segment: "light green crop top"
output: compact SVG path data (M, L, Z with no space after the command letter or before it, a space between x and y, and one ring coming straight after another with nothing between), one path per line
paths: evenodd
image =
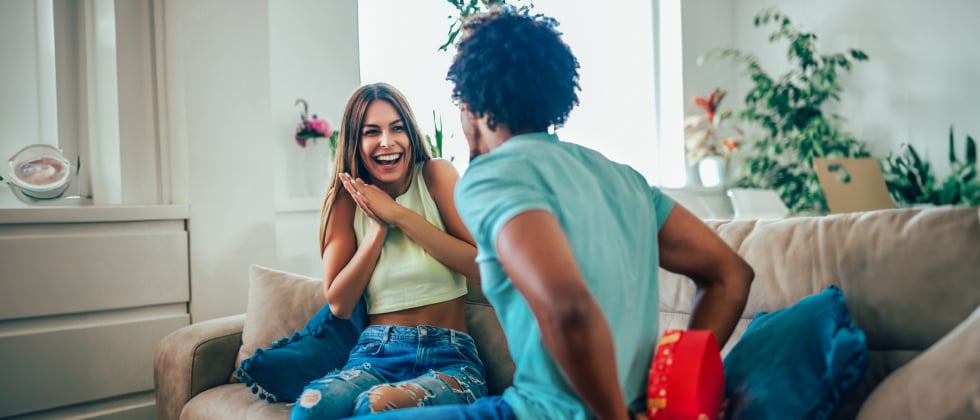
M374 314L393 312L451 300L467 293L465 277L442 264L431 255L420 245L402 232L399 228L392 226L388 231L380 255L365 292L367 300L367 313ZM437 207L428 190L422 172L423 162L416 165L412 181L407 191L395 199L397 203L417 213L440 230L446 231ZM355 208L354 229L359 245L370 223L375 223L359 208Z

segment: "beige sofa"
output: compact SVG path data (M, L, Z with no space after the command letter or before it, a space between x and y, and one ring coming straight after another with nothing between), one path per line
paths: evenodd
M707 222L756 269L756 277L744 315L732 339L722 352L730 350L757 311L772 311L792 304L835 283L843 290L852 318L866 332L871 364L864 379L840 406L834 418L929 418L980 418L980 290L980 213L976 207L938 207L758 221L711 221ZM244 385L230 382L246 321L244 314L195 324L170 334L160 344L154 361L159 419L248 418L288 418L289 406L282 403L270 404L255 397ZM468 320L487 368L491 392L498 392L507 384L513 368L495 315L478 291L471 291ZM660 329L685 327L694 292L693 283L671 273L661 272ZM307 291L311 304L286 315L295 318L292 325L301 325L322 300L315 285Z

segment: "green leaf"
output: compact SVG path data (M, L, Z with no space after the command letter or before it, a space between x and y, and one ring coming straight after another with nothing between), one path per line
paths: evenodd
M867 61L869 57L868 58L867 54L860 50L854 49L849 49L848 52L851 56L853 58L856 60L861 61Z
M977 150L976 143L972 137L968 135L966 138L966 155L965 157L967 165L975 168L977 163Z
M959 161L956 157L955 150L954 133L953 128L951 125L949 135L949 162L952 163Z

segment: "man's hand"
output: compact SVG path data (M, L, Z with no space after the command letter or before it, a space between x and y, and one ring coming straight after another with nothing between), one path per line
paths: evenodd
M724 347L745 307L754 273L751 267L711 229L681 205L675 205L658 234L661 267L673 272L685 275L694 281L697 289L688 329L707 329L713 332L720 348Z

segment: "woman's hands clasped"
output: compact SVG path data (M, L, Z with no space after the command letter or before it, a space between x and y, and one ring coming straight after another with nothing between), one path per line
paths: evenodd
M387 193L376 186L367 184L359 178L355 179L345 173L341 173L339 177L345 188L360 209L369 217L383 227L387 227L390 225L396 225L400 212L405 209L400 205Z

